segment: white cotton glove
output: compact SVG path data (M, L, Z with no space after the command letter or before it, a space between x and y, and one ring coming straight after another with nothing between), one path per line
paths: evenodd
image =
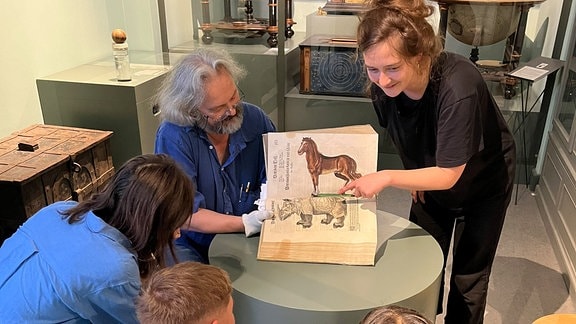
M261 211L266 209L266 197L267 193L266 188L266 183L262 183L261 185L260 196L254 203L255 204L258 206L258 210L262 210Z
M243 214L242 217L243 225L244 223L246 237L256 234L260 232L263 221L271 216L271 212L264 210L256 210L247 214Z

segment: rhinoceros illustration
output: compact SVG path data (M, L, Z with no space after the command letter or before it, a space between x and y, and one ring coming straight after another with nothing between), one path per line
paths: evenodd
M321 220L321 224L330 224L335 217L337 221L333 223L333 228L339 228L344 226L344 221L347 211L344 198L340 197L329 196L327 197L314 197L304 198L284 199L279 214L279 219L282 221L294 214L299 215L301 219L297 222L298 225L302 225L303 228L308 228L312 226L312 219L313 215L319 215L324 214L325 218Z

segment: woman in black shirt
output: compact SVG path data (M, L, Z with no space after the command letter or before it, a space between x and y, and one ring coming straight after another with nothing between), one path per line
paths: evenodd
M363 57L371 84L370 93L380 125L388 130L406 170L383 170L363 177L346 185L339 192L351 191L357 197L372 197L385 188L391 186L411 191L413 200L410 213L410 220L421 226L437 239L444 253L445 264L453 233L454 237L453 260L445 323L482 323L488 288L488 280L513 187L515 167L515 147L514 140L499 109L480 74L472 62L461 56L443 51L440 40L426 19L435 10L423 0L372 0L358 27L357 37L359 50ZM440 294L439 313L443 310Z

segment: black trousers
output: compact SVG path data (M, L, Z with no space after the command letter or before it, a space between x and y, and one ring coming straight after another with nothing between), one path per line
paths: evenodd
M454 236L453 253L453 259L445 320L446 324L482 323L486 304L489 278L496 251L503 225L506 212L512 193L512 185L506 193L474 204L471 208L463 210L454 210L445 208L436 203L433 198L425 194L425 203L412 203L410 214L410 220L429 232L438 242L444 254L444 268L447 260L452 236ZM438 311L442 314L442 305L444 285L444 271L443 273Z

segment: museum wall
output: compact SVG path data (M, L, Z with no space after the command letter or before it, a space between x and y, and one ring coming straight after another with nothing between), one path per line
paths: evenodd
M0 54L0 95L2 101L0 108L0 138L34 123L43 123L42 115L35 80L39 77L48 75L92 61L108 57L112 60L110 31L115 28L121 28L144 31L138 36L134 33L128 33L130 49L150 50L159 44L157 21L156 1L130 0L54 0L50 1L20 0L18 1L0 1L0 38L2 42L2 50Z

